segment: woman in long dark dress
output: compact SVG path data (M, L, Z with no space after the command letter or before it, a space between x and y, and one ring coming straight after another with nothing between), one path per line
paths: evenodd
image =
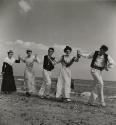
M7 94L8 93L15 92L16 91L16 87L13 73L13 69L12 65L15 63L20 63L20 62L19 58L18 60L15 60L13 57L13 52L11 49L8 53L8 57L6 57L3 63L2 70L2 74L3 80L2 78L1 92Z

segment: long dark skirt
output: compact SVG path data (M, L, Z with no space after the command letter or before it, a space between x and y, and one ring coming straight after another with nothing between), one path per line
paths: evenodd
M6 93L9 92L7 93L15 92L16 91L16 87L14 79L14 76L12 75L3 75L3 78L1 87L1 91L5 93Z
M13 70L12 66L5 62L4 61L2 69L3 75L2 83L1 87L1 91L5 93L9 93L14 92L16 91L16 87L13 74Z

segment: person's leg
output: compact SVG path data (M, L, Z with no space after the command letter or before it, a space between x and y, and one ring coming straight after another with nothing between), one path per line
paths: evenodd
M43 96L46 88L46 82L44 70L43 71L43 82L41 87L39 91L39 95L42 96Z
M24 79L25 88L26 92L26 96L30 96L31 94L29 92L29 88L28 83L29 83L27 79L25 77Z
M63 85L62 73L60 73L60 77L59 75L57 85L56 94L56 98L59 98L60 97L62 93Z
M97 82L98 96L98 100L99 98L101 105L102 103L104 107L105 105L104 96L103 91L103 87L104 87L102 78L101 73L100 71L96 70L94 71L96 72L92 72L93 79Z
M24 82L26 93L27 98L28 97L32 95L29 93L30 91L30 87L29 74L28 70L25 70L24 75Z
M46 86L46 82L43 80L43 82L39 91L39 95L42 96L44 95L45 90Z
M102 106L105 106L106 105L104 99L104 90L103 92L104 86L103 80L100 72L99 81L98 90L98 94L99 100Z
M29 79L28 77L29 81L29 92L34 94L38 94L36 93L35 82L35 77L34 72L33 72L29 74Z
M51 72L49 71L45 71L45 75L46 83L46 89L45 94L48 98L50 96L51 84Z
M65 97L67 100L68 101L72 101L70 99L71 85L71 73L70 69L67 69L66 73L65 71L64 74L64 82L65 80L64 85L65 89L64 87L65 91Z
M66 101L71 101L70 96L71 88L70 87L71 81L68 81L64 83L65 85L65 91L64 89L65 93L65 98L68 100Z
M90 97L88 101L89 103L93 104L94 103L96 99L95 95L95 91L97 86L97 81L99 80L97 80L99 76L99 73L95 70L97 69L92 69L91 72L91 74L95 83L93 85L91 89L92 89Z
M51 72L44 70L43 71L43 83L39 92L39 95L42 96L45 94L47 96L49 96L51 87Z

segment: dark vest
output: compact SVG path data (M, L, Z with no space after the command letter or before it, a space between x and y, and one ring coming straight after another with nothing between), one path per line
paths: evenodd
M99 67L95 65L95 62L99 54L98 55L99 51L95 51L91 64L91 67L102 71L103 70L104 70L107 65L108 59L108 55L106 54L104 54L104 66L103 67Z
M54 66L51 61L51 60L54 60L54 58L52 56L50 61L49 57L48 59L48 55L45 55L44 58L43 69L48 70L46 71L50 71L54 69Z
M73 58L70 60L71 61L67 63L64 58L64 54L62 57L62 62L65 63L66 67L70 67L74 61L75 58Z

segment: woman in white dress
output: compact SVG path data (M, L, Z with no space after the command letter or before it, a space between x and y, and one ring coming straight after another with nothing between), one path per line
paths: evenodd
M61 63L62 67L61 65L60 76L59 74L57 85L56 98L59 98L62 94L63 99L68 102L72 100L70 99L71 83L71 71L70 67L73 63L73 62L77 61L78 63L79 57L80 56L74 57L71 56L72 48L68 46L66 46L65 50L64 48L64 53L65 53L57 63Z
M36 94L35 81L35 75L33 67L34 63L35 62L39 63L40 62L38 57L36 56L38 55L32 55L32 50L27 50L27 55L24 60L23 58L22 60L21 56L20 58L26 65L26 67L24 73L24 80L26 91L26 96L30 96L32 94L30 93Z

